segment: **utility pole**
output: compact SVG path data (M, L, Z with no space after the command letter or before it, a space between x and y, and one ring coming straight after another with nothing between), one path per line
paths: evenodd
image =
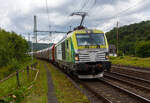
M119 33L118 28L119 22L117 20L117 25L116 30L117 28L116 33L117 31L116 35L116 39L117 43L116 42L117 52L117 56L119 51L118 45L119 39L119 35L118 37Z
M49 32L49 42L52 42L51 38L52 36L51 37L51 32ZM49 24L49 30L51 30L51 26Z
M33 46L35 47L35 51L37 51L37 20L35 19L37 19L35 15L34 18L34 32L33 30L35 39L35 44Z
M33 31L35 42L33 46L34 46L36 52L37 50L37 41L38 43L37 38L37 33L39 32L43 32L47 33L45 32L49 33L49 35L52 39L52 35L51 37L52 33L66 33L68 32L60 31L59 31L46 30L46 31L41 30L37 30L37 19L35 15L34 18L34 26ZM51 29L51 26L49 26L49 29Z
M32 49L32 62L33 60L33 42L34 38L33 36L31 41Z
M28 40L30 43L30 33L28 33Z
M34 33L36 41L37 44L37 23L36 16L34 16Z
M50 31L49 34L49 42L52 42L52 38L51 40L52 36Z

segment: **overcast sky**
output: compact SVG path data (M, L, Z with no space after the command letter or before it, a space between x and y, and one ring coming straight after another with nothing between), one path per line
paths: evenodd
M9 31L14 31L25 36L26 38L28 37L27 33L33 33L33 16L35 15L37 16L38 28L40 30L52 30L67 31L69 30L69 26L72 26L72 28L76 26L80 23L80 17L75 16L73 17L69 16L72 12L83 11L84 11L88 12L88 16L86 18L84 22L84 25L89 28L93 28L100 29L106 32L110 30L114 27L116 26L117 19L119 22L119 26L121 26L126 25L145 20L149 20L150 16L150 0L47 0L48 14L47 13L46 4L46 0L0 0L0 5L1 3L0 10L0 27ZM48 42L48 41L52 42L56 42L61 39L64 35L65 34L54 34L50 35L42 34L38 33L38 41L41 42ZM51 26L49 29L49 25ZM48 18L49 15L49 20Z

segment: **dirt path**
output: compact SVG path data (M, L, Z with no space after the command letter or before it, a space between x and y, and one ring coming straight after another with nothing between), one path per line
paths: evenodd
M58 103L57 98L55 94L53 83L51 77L50 70L49 72L48 68L46 64L44 65L47 72L48 88L48 94L47 95L48 99L48 103Z

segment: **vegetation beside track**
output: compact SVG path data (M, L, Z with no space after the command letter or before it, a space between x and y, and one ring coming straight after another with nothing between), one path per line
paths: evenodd
M1 43L0 48L0 67L6 66L10 64L12 64L12 63L14 60L15 58L20 64L20 62L22 63L26 60L27 54L28 50L29 52L29 47L27 42L23 37L19 35L14 32L8 32L2 29L0 29L0 45Z
M68 80L68 78L62 73L58 70L55 68L57 67L55 67L49 63L47 63L48 67L49 71L50 70L54 86L56 93L57 98L59 103L89 103L89 102L86 96L82 94L79 90L74 87L70 80Z
M113 65L114 64L128 66L132 66L146 68L150 68L150 58L144 58L134 57L126 56L123 56L119 57L110 57L110 59Z
M42 61L39 61L38 59L37 63L38 61L37 69L39 69L39 74L36 81L34 85L31 89L31 91L30 95L28 95L22 103L47 103L47 93L48 89L47 82L46 69L45 71L44 64L46 62Z
M38 65L37 67L39 70L40 71L37 80L32 89L32 93L28 96L25 99L22 103L47 103L48 86L47 79L47 75L46 70L44 66L44 64L48 65L48 69L49 69L51 74L54 86L57 98L59 103L89 103L89 102L86 96L83 95L80 91L76 89L73 85L67 78L64 74L57 70L54 66L47 62L43 61L38 60L40 61L38 61Z
M12 68L13 64L8 65L3 67L0 67L0 80L6 77L12 73L13 73L16 71ZM21 69L25 69L25 67L27 67L29 65L33 64L37 62L35 58L33 61L32 61L30 57L26 58L26 59L20 66Z
M15 103L20 103L20 101L22 101L26 95L27 95L31 92L28 89L28 87L34 83L33 81L35 77L36 73L36 71L34 70L29 70L29 76L27 76L27 72L28 71L24 70L19 72L19 76L20 86L17 85L16 79L16 75L15 75L4 81L0 83L0 92L1 90L0 96L0 100L1 98L4 102L2 103L8 103L12 102Z
M21 36L14 32L8 32L3 29L0 28L0 79L1 79L8 76L8 75L17 70L22 69L22 67L27 66L25 65L29 63L30 61L31 63L31 57L28 56L27 52L29 52L29 47L27 41Z
M137 23L132 24L123 26L118 28L119 33L118 37L119 39L118 43L120 44L118 46L119 50L119 55L125 54L126 55L132 55L142 57L150 57L150 28L149 30L150 24L150 20L146 21L144 21ZM116 42L116 34L117 28L113 28L113 29L106 33L106 34L109 44L114 44L115 46Z

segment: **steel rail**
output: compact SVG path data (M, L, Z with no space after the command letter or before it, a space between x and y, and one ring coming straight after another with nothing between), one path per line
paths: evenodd
M125 74L118 73L114 72L109 72L112 74L114 74L125 77L132 79L141 81L145 82L150 83L150 80L148 80L136 77L127 75Z
M103 79L99 79L100 81L108 85L112 86L112 87L117 89L120 90L120 91L125 93L137 99L143 103L150 103L150 100L141 96L134 93L126 89L120 87L114 84L113 84L106 79L104 77Z
M133 82L124 80L113 76L111 76L105 73L104 76L105 77L106 77L117 80L118 81L125 83L129 85L131 85L143 90L143 89L146 90L150 91L150 88L146 87L145 86L134 83Z
M123 69L127 68L136 70L140 70L141 72L145 71L143 72L147 71L150 71L150 68L139 67L129 66L120 65L122 66L117 65L114 65L113 63L112 68L119 68Z
M103 101L103 103L114 103L112 102L108 99L98 93L91 88L86 84L85 83L81 83L87 90L91 92L99 99Z

